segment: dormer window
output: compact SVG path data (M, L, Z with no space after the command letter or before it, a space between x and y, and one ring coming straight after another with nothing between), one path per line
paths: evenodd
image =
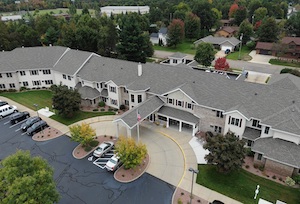
M116 93L116 87L114 87L110 86L110 92Z
M265 129L264 133L267 134L269 134L270 127L266 126Z

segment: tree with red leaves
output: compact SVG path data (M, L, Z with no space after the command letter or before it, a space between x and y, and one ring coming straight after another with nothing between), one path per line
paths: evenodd
M227 71L229 69L229 65L226 60L226 58L222 57L223 58L218 58L215 62L215 69L218 70Z
M230 17L234 17L234 16L236 12L239 7L238 4L234 3L235 4L232 4L229 10L229 12L228 16Z
M168 27L168 32L167 45L170 46L175 46L181 42L184 38L185 31L184 30L184 22L182 20L178 19L174 19Z

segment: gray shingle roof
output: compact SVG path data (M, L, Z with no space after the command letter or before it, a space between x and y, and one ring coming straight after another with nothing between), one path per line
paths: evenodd
M108 90L107 89L103 89L100 94L102 96L103 96L107 97L108 95Z
M284 74L276 75L272 76L269 81L268 84L272 84L275 87L284 88L286 89L290 89L294 90L296 87L299 91L300 89L300 78L291 74L287 73L288 74Z
M168 57L171 58L176 58L181 59L187 56L187 54L179 53L181 52L177 52Z
M194 115L191 113L185 111L170 107L166 106L161 107L158 112L159 113L163 115L168 116L173 118L178 119L191 123L197 124L199 122L199 118Z
M89 57L94 54L90 52L75 50L69 50L69 51L65 53L59 61L54 67L53 69L56 71L70 75L74 75Z
M285 164L298 168L300 168L300 145L296 145L295 143L290 142L279 139L267 138L260 138L256 140L255 141L252 147L252 151L260 153L262 153L264 157L277 161L281 163Z
M128 111L120 117L115 120L116 121L123 120L125 124L127 124L130 129L131 129L137 125L137 110L138 110L141 117L141 120L143 120L147 117L152 113L156 111L161 107L162 107L164 103L159 97L155 96L153 96L134 108Z
M159 33L166 34L167 34L168 30L167 27L163 27L159 29Z
M46 68L52 68L59 59L68 48L57 46L51 46L49 47L35 47L21 48L17 48L11 51L7 52L0 52L0 72L13 71L29 69Z
M97 89L86 86L82 86L84 87L80 87L79 86L78 91L81 95L81 98L86 99L94 99L100 96L100 92Z
M254 141L256 139L260 137L261 133L261 132L262 131L258 130L252 128L246 127L244 132L243 137L244 138Z
M237 46L240 42L237 38L233 37L229 38L223 37L215 37L211 35L209 35L194 42L194 44L198 44L202 42L205 42L213 44L221 45L226 42L228 42L234 46Z

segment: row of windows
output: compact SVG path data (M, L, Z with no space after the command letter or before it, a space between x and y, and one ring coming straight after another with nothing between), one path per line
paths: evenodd
M111 104L115 105L119 105L117 103L117 100L113 99L111 99Z
M116 87L110 86L109 85L110 91L111 92L116 93Z
M13 77L12 76L12 73L6 73L6 77L9 78ZM0 74L0 78L2 78L2 74Z
M68 77L68 80L71 80L72 77L68 75L64 74L63 75L63 79L67 79Z
M37 70L30 70L29 73L30 71L30 75L39 75L39 71ZM42 70L42 71L44 75L48 75L51 74L51 70ZM21 71L19 72L21 76L25 76L26 74L26 72L25 71ZM6 73L6 77L9 78L13 77L12 76L12 73ZM0 74L0 78L2 78L2 74Z
M252 127L262 128L261 127L260 122L257 120L253 119L252 123Z
M240 127L241 127L242 121L242 119L240 119L229 116L228 124L234 125Z
M32 81L32 83L34 86L38 86L41 85L41 81L39 80L35 81ZM53 83L53 81L51 80L46 80L44 81L46 85L52 85ZM29 83L27 81L23 81L25 82L22 82L23 86L26 86L24 87L29 86Z
M185 108L192 109L192 110L194 109L194 105L190 103L178 100L173 99L171 98L167 98L167 102L170 104L178 106Z
M9 86L9 88L15 88L15 84L14 83L10 83ZM6 88L5 84L0 84L0 89L5 89Z
M224 116L222 111L211 110L214 112L216 112L216 117L223 118Z
M142 95L138 95L137 98L138 96L138 101L136 102L141 103L142 101ZM134 103L135 99L135 97L132 93L131 95L131 102Z

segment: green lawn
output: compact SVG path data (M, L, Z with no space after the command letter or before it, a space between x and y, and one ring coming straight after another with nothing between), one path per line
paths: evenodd
M36 107L32 104L37 104L39 108L49 107L51 111L52 103L52 92L47 90L34 90L36 91L15 92L7 93L9 92L1 93L0 95L8 98L29 108L36 111ZM66 125L69 125L81 120L86 119L92 117L107 115L113 115L116 113L114 112L88 112L78 111L73 118L65 118L59 115L53 115L51 118Z
M177 45L176 48L174 47L161 46L155 45L153 46L154 50L159 50L173 52L179 52L188 54L192 54L195 55L196 51L196 49L193 44L193 42L189 41L183 41L183 42Z
M199 172L200 172L197 176L197 183L237 200L246 204L257 204L259 197L269 201L275 203L277 199L283 201L289 204L295 204L299 203L300 199L300 188L297 189L285 186L264 178L251 174L244 170L236 171L226 175L217 172L215 166L211 165L198 165ZM253 199L255 190L257 185L260 185L260 190L256 201Z
M270 59L269 63L275 65L287 66L299 68L300 66L300 62L293 61L295 62L290 61L286 61L278 59Z
M252 51L246 46L242 46L241 53L240 55L241 59L245 59L250 58L249 53ZM239 50L237 50L231 53L226 56L227 59L236 60L240 59L239 58Z

